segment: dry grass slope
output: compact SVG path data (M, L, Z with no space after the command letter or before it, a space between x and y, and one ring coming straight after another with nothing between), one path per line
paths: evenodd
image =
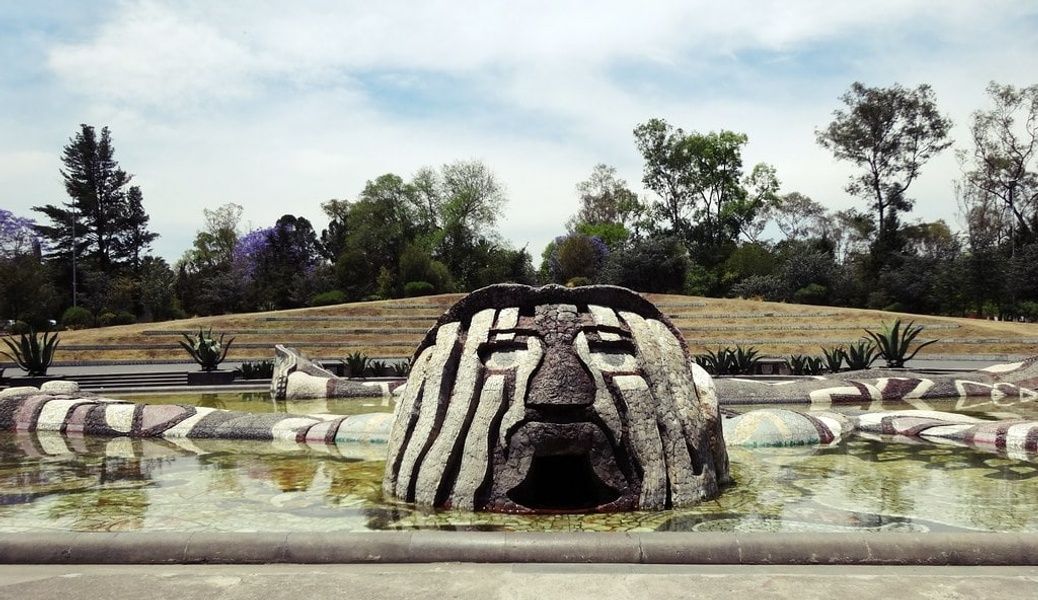
M225 332L236 338L229 357L235 359L271 359L274 342L296 346L309 355L320 357L341 357L356 350L374 357L408 357L437 316L460 297L457 293L422 298L346 304L326 307L196 318L177 321L102 328L63 333L57 361L71 361L157 359L182 359L187 357L176 343L180 332L212 327L215 332ZM736 299L721 299L649 294L650 299L659 305L682 331L694 352L726 345L755 345L768 355L784 356L793 353L819 354L819 347L853 342L861 337L863 328L876 328L896 318L911 319L928 327L920 339L940 338L941 342L925 349L919 356L1038 355L1038 324L1022 324L957 318L907 315L880 311L775 303Z

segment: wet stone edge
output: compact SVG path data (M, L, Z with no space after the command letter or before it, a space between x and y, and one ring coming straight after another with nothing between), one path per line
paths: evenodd
M0 534L0 564L253 564L276 563L317 564L468 562L479 563L586 563L671 564L972 566L1038 565L1038 533L835 533L831 534L621 533L577 533L396 531L345 533L66 533Z

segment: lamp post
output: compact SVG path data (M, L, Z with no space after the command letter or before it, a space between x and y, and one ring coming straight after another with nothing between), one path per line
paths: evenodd
M71 227L72 237L71 254L72 276L72 291L73 307L77 307L77 284L76 261L76 248L77 244L76 231L76 225L77 215L76 213L77 203L74 198L72 209L72 220Z

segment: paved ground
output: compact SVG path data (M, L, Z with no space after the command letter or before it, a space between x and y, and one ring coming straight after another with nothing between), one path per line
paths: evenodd
M662 598L793 598L797 600L854 598L941 599L976 598L1032 598L1038 588L1038 567L729 567L629 565L491 565L442 563L417 565L344 565L322 566L288 565L218 566L0 566L0 598L91 598L145 598L149 600L323 598L443 600L465 598L549 599Z

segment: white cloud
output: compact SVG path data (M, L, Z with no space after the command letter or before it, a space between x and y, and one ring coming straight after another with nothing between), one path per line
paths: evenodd
M144 2L119 3L96 28L55 42L45 62L62 95L53 98L52 121L39 130L23 125L0 142L0 154L36 157L0 175L25 191L14 204L57 200L64 194L56 175L60 146L81 121L112 126L119 159L143 187L162 255L176 258L201 221L201 208L231 201L241 203L256 227L288 211L319 221L318 201L357 194L365 180L389 171L407 175L420 166L470 158L485 159L507 184L512 199L501 232L519 246L529 242L535 256L575 209L574 185L598 162L612 162L634 186L640 178L640 163L630 133L636 123L656 115L689 129L732 129L749 133L746 164L763 161L775 164L786 189L798 189L835 208L854 204L841 190L851 167L838 164L814 143L814 129L828 121L840 93L855 79L875 85L933 83L940 105L955 118L960 141L969 112L984 104L983 88L989 78L1027 85L1038 40L1025 25L1035 12L1026 1L991 4L888 0L865 3L810 1L726 2L500 2L487 0L354 2ZM916 189L917 217L953 217L949 183L958 171L949 153L928 165ZM808 62L833 49L847 49L848 55L814 70ZM392 98L371 90L372 79L387 87ZM442 78L446 91L424 84Z

